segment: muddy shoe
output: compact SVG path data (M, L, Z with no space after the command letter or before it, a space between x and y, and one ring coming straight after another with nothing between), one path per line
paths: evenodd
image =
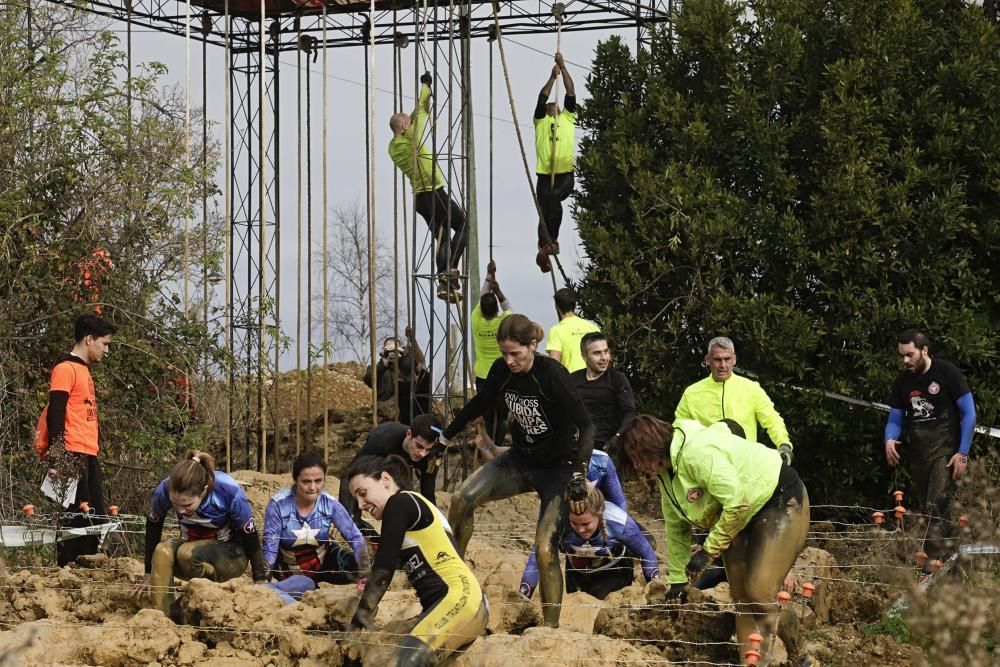
M536 254L536 263L540 269L542 273L548 273L552 271L551 263L547 255L540 251Z
M442 299L454 304L460 303L463 297L461 291L461 284L457 275L458 271L453 269L448 272L447 277L440 277L437 293L438 298Z

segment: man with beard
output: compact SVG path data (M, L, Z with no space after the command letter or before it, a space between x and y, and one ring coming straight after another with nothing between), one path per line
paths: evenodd
M915 500L918 510L931 515L925 547L929 562L946 555L946 533L941 517L947 510L954 484L965 472L976 420L975 405L971 391L960 371L950 363L940 360L932 361L929 351L930 340L926 333L916 329L907 329L898 338L898 352L906 369L894 380L889 401L890 412L884 434L885 457L891 468L901 461L901 440L906 442Z

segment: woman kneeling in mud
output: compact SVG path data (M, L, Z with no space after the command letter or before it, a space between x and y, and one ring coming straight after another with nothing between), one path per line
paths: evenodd
M380 544L359 604L351 623L351 629L370 627L378 605L389 586L394 571L399 567L404 570L420 601L423 610L414 628L402 639L390 665L394 666L423 667L442 664L456 651L472 643L486 629L488 609L480 584L471 570L458 554L448 521L431 502L409 489L410 465L400 457L363 456L352 462L345 473L351 493L363 510L382 522Z
M265 581L267 571L259 536L255 528L251 506L244 492L234 479L224 472L216 471L213 458L205 452L190 451L172 469L168 478L161 481L154 492L145 530L145 577L138 590L143 594L151 591L156 608L170 615L173 598L173 580L175 576L187 579L203 578L221 582L241 576L250 562L254 581L258 583ZM181 536L161 542L164 518L171 508L177 513Z

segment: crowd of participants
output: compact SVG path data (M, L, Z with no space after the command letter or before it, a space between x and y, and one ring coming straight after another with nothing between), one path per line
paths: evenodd
M348 629L369 629L396 570L404 570L424 610L400 643L393 665L438 665L485 632L489 610L480 584L464 559L479 505L534 492L540 500L534 543L518 587L525 599L540 595L544 625L558 627L564 588L603 598L634 583L637 570L646 583L663 578L669 602L685 604L691 586L706 589L727 579L736 608L736 635L744 657L754 634L762 635L764 651L777 633L793 658L799 650L794 614L777 605L777 592L796 587L791 569L805 543L810 515L808 491L793 466L794 448L782 417L760 384L736 374L736 348L728 337L710 339L704 361L709 373L686 388L671 420L638 413L628 377L613 366L609 341L594 323L577 316L575 294L566 287L553 295L558 321L549 330L513 311L497 280L492 260L469 323L475 348L475 396L446 424L433 414L425 359L410 330L404 344L389 338L365 381L376 386L379 401L397 401L399 420L377 425L341 475L337 497L326 490L327 462L311 451L293 460L291 486L276 493L264 508L262 528L241 486L204 452L190 451L153 491L146 521L145 578L136 588L156 609L174 615L174 577L224 581L242 576L249 565L253 580L292 604L322 583L357 585L361 597ZM916 508L932 516L925 546L929 561L946 555L950 543L945 515L954 483L965 471L975 423L975 402L958 368L931 357L927 334L910 329L899 336L898 351L905 367L891 387L883 447L889 466L899 465L904 451L911 468ZM78 481L66 526L87 525L106 513L98 454L98 402L89 369L106 355L116 328L96 314L77 319L74 347L53 366L48 404L39 421L37 448L53 479ZM438 236L439 297L460 301L458 260L465 245L465 215L445 191L440 171L422 140L433 79L424 74L416 111L392 116L390 154L413 184L418 212ZM539 204L541 211L537 263L546 271L558 245L563 200L571 193L575 92L560 54L540 95L535 115ZM470 427L484 462L453 492L447 517L436 506L439 461ZM664 525L661 542L631 515L618 468L656 479ZM59 566L97 550L97 535L57 543ZM567 88L563 109L546 101L559 76ZM175 513L180 535L163 540L164 518ZM772 444L760 443L761 427Z

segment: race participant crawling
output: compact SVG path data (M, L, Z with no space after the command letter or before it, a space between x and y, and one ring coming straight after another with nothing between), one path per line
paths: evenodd
M295 458L292 468L293 485L276 493L268 503L264 516L263 554L271 575L278 582L271 584L286 602L292 602L307 591L315 589L318 582L342 584L358 581L368 567L367 545L345 508L324 489L327 466L322 456L308 450ZM350 544L351 550L343 548L333 541L334 528Z
M168 478L161 481L154 492L145 530L145 578L138 588L142 594L151 590L156 607L169 615L173 597L173 580L175 576L187 579L200 578L221 582L242 576L249 558L254 583L265 581L267 569L262 553L259 535L255 529L252 508L244 492L231 476L215 469L214 459L209 454L194 450L189 452L172 469ZM176 511L182 536L160 542L164 518L171 508Z
M523 315L515 314L503 319L497 334L502 356L493 364L482 388L463 408L444 431L445 440L457 436L469 422L492 408L497 397L501 395L513 418L511 449L488 461L471 475L452 496L449 519L454 529L459 554L463 554L473 532L475 508L485 503L533 491L537 492L541 501L536 537L543 616L546 626L558 627L563 584L558 555L559 534L568 517L567 492L571 501L585 500L588 488L586 476L593 446L594 429L591 420L564 367L553 359L535 353L536 347L543 334L541 327Z
M389 665L396 666L421 667L441 664L455 652L469 645L484 632L488 619L488 609L484 594L476 577L459 555L448 523L438 509L424 497L408 489L409 471L407 462L398 456L383 457L365 456L352 462L345 474L352 495L363 509L382 522L381 542L359 604L351 622L351 629L370 628L378 605L389 586L394 572L398 567L404 570L421 603L422 612L411 632L400 640L398 649Z
M587 480L592 488L596 488L609 503L627 511L627 500L615 466L612 458L607 453L594 448L588 467ZM476 437L476 445L487 461L508 451L510 447L497 446L481 426Z
M668 566L670 587L667 599L685 603L688 579L695 581L712 560L721 553L736 608L736 632L744 662L749 648L748 636L755 632L763 635L762 652L771 652L774 631L779 632L792 660L798 655L798 622L793 610L786 608L778 628L779 605L775 599L784 579L804 545L809 525L809 504L807 492L796 471L772 448L734 436L724 423L707 427L690 420L678 421L672 426L649 415L640 415L621 431L623 451L638 472L658 478L669 554ZM691 554L691 525L710 530L702 549Z
M568 592L582 591L602 600L612 592L630 586L634 580L634 560L638 559L647 583L660 575L656 555L637 523L621 507L607 503L599 490L592 488L580 512L571 511L569 518L570 530L563 534L559 549L566 554L566 586ZM538 581L537 557L533 549L522 576L519 590L526 597L531 598Z

